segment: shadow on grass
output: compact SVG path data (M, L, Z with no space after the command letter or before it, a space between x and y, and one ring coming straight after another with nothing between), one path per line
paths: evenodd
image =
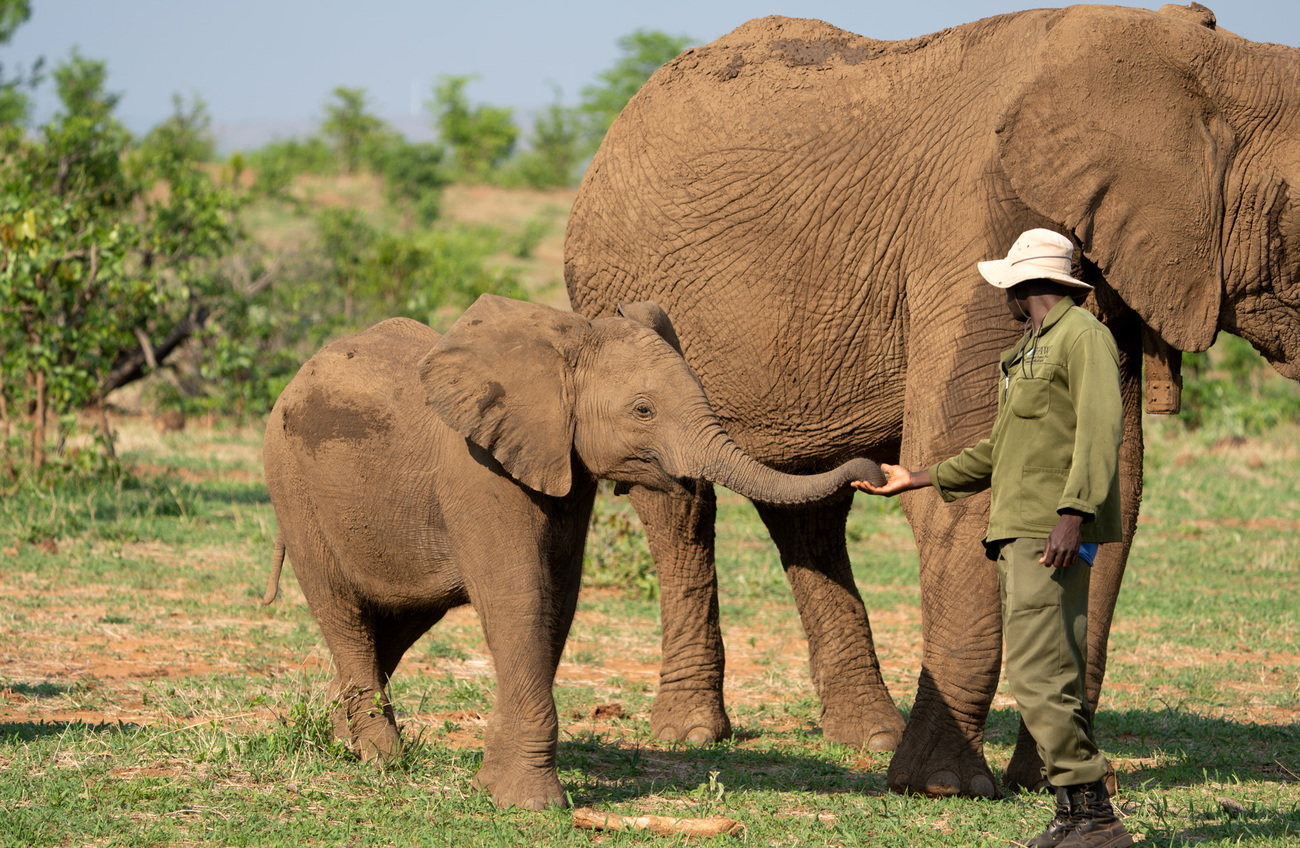
M1099 741L1108 754L1131 761L1124 780L1134 785L1166 788L1243 780L1261 780L1300 785L1300 724L1254 724L1195 714L1175 705L1159 709L1110 711L1103 708L1097 718Z
M1192 712L1179 705L1148 709L1100 710L1096 720L1098 740L1105 754L1117 761L1121 782L1127 786L1151 789L1168 789L1247 780L1300 785L1300 724L1268 724L1246 723ZM1014 745L1019 726L1019 714L1013 707L991 711L986 728L986 740L993 744Z
M90 723L79 721L40 721L38 722L0 722L0 745L10 745L34 742L49 738L60 738L71 736L86 738L93 736L136 736L147 731L144 726L131 723L116 722Z
M76 688L76 684L59 684L46 681L34 684L12 682L3 686L4 690L16 695L20 695L29 700L45 699L61 697L71 692Z
M643 747L632 740L614 740L586 733L559 741L558 761L564 783L571 787L572 801L578 805L602 805L660 793L688 793L705 802L725 791L799 791L823 794L854 793L877 796L887 793L884 771L868 771L835 763L827 756L788 750L756 750L725 743L711 746ZM572 779L563 772L582 772L582 784L574 786Z

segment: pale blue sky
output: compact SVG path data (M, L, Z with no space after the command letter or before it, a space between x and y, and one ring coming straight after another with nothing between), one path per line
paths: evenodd
M285 135L309 129L333 86L365 87L376 111L410 129L426 122L419 106L440 74L477 74L467 91L472 101L515 107L522 114L551 102L555 84L568 104L576 103L580 90L617 59L617 38L642 27L690 37L695 44L709 42L750 18L773 14L821 18L850 31L877 38L907 38L983 17L1038 5L1004 0L655 0L632 4L578 0L550 4L542 0L378 0L368 3L327 0L33 0L33 17L0 52L7 74L43 55L50 66L78 46L84 56L108 60L110 90L123 93L118 115L133 129L141 132L170 113L172 92L202 95L228 147L241 129L276 127ZM1222 27L1252 39L1300 46L1300 3L1295 0L1210 1ZM38 101L37 119L47 117L55 106L48 84ZM1163 4L1157 1L1131 4L1154 9Z

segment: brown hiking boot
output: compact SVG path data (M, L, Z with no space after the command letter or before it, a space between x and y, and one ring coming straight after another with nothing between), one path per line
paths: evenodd
M1127 848L1134 844L1134 840L1114 812L1103 779L1093 783L1068 787L1071 825L1068 835L1059 844L1059 848Z
M1066 787L1054 787L1056 794L1055 816L1043 832L1029 841L1015 844L1025 846L1025 848L1057 848L1070 833L1074 825L1071 815L1072 811L1069 792Z

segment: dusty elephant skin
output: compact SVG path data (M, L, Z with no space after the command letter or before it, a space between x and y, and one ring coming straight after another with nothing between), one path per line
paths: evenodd
M626 305L617 317L592 320L546 307L485 295L443 336L413 320L393 319L328 345L308 361L281 394L268 421L263 451L267 482L280 530L268 602L273 600L286 553L334 659L335 732L364 757L393 757L400 749L398 728L385 686L406 650L452 607L471 602L480 616L497 673L498 692L486 732L484 758L473 785L489 790L498 805L536 809L565 803L556 771L558 721L551 691L577 598L584 542L599 477L682 496L695 477L712 480L758 500L797 504L834 497L859 475L883 476L870 460L856 459L829 473L795 477L761 466L743 454L723 432L698 381L680 354L667 316L652 302Z
M1143 363L1177 362L1178 351L1204 351L1221 329L1248 339L1284 376L1300 379L1300 211L1290 188L1300 183L1300 49L1249 42L1219 28L1208 9L1197 5L1155 11L1083 5L996 17L905 42L874 41L814 20L758 19L663 66L623 111L588 170L570 218L565 254L566 281L575 309L589 316L608 315L620 299L654 299L673 315L684 351L728 433L753 457L787 471L819 470L855 454L922 468L985 436L994 420L996 358L1017 336L1001 298L976 272L976 261L1002 256L1020 231L1043 226L1071 236L1081 250L1080 275L1098 288L1089 305L1113 331L1121 348L1125 433L1120 469L1125 537L1131 541L1141 496ZM843 533L847 504L841 500L799 510L760 507L782 557L808 637L811 669L828 738L896 751L887 778L892 789L933 794L996 795L998 786L983 756L983 730L1001 668L997 576L980 547L988 496L946 506L929 489L903 499L919 548L925 646L916 700L905 732L879 675L866 611L854 588ZM729 732L721 694L723 653L717 618L704 592L713 579L713 492L704 486L693 502L634 490L663 584L664 661L651 725L660 736L710 738ZM1089 689L1096 704L1104 674L1108 630L1130 542L1106 546L1092 576ZM1023 733L1003 779L1012 786L1034 786L1042 780L1032 741ZM1148 376L1148 400L1168 404L1176 381Z

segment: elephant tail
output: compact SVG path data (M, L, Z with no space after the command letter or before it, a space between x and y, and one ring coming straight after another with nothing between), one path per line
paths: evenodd
M282 536L278 534L276 540L273 561L273 568L268 588L262 600L262 605L267 606L274 602L279 594L279 582L285 556L286 547Z

